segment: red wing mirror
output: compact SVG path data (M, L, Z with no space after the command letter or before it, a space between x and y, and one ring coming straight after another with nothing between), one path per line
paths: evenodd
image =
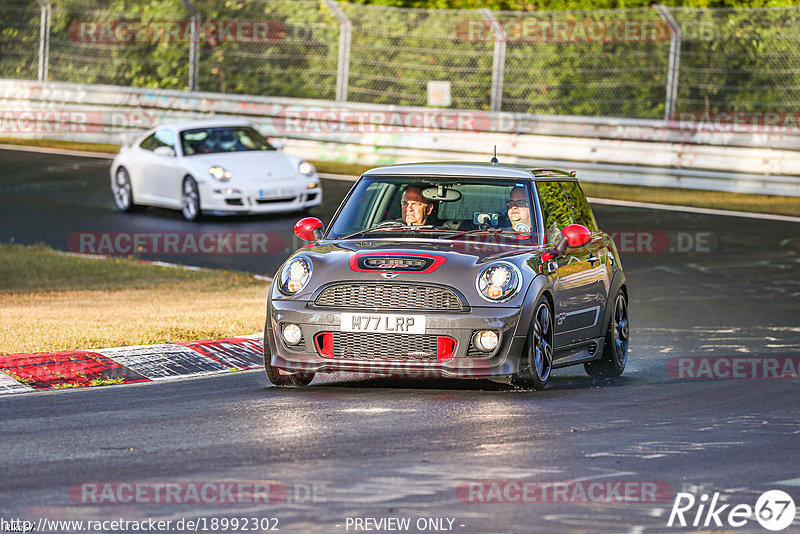
M320 239L322 235L323 225L322 221L315 217L307 217L298 221L294 226L294 232L296 236L305 241L316 241Z
M584 226L577 224L571 224L564 227L561 233L566 239L569 247L579 247L583 246L589 242L591 238L591 232Z

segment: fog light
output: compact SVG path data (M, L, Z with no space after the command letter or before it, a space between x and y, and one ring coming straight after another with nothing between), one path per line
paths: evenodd
M227 195L241 194L241 191L237 189L228 187L230 188L215 189L214 192L218 194Z
M299 326L295 324L287 324L283 326L282 335L285 341L289 345L297 345L302 338L302 332Z
M498 337L497 332L485 330L476 333L473 337L473 343L477 349L483 352L491 352L497 347L498 341Z

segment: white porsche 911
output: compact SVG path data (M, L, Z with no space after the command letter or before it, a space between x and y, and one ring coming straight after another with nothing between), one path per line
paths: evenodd
M180 209L187 220L195 221L203 214L242 213L263 213L296 211L319 205L323 199L320 182L313 164L279 151L248 123L215 120L162 125L132 139L123 135L125 142L110 169L113 198L118 209L128 212L141 205Z

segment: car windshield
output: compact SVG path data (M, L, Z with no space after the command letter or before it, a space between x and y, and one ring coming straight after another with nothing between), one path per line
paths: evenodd
M234 127L217 127L201 128L182 131L180 135L184 155L189 156L205 154L231 152L275 150L264 137L251 127L238 126Z
M508 238L510 243L526 245L539 242L536 210L532 208L529 182L488 178L438 178L409 176L405 177L364 177L355 187L331 225L326 238L337 239L366 236L375 237L422 237L438 239L481 239Z

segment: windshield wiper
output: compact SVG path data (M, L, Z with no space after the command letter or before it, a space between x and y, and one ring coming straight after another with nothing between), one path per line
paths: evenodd
M446 236L442 236L441 239L453 239L467 235L492 234L501 234L507 232L516 232L511 230L498 229L494 228L492 229L475 229L462 231Z
M396 224L387 224L382 226L380 225L375 227L357 231L343 236L338 237L338 239L348 239L375 232L396 231L427 229L433 229L434 225L406 225L397 221Z

